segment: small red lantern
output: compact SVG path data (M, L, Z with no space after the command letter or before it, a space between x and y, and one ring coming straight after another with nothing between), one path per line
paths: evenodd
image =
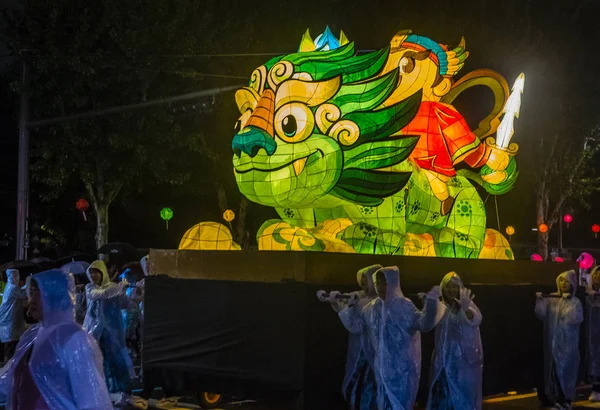
M600 225L596 224L593 224L592 227L592 231L595 235L596 239L598 237L598 233L600 233Z
M532 254L531 256L531 260L537 262L542 262L543 260L542 256L539 254Z
M563 218L564 222L567 224L567 228L568 228L570 224L573 220L573 219L572 215L568 214L565 214Z
M546 224L542 223L543 224L540 224L538 228L541 233L547 233L549 229L549 228Z
M87 217L85 212L86 212L89 207L89 203L84 198L80 198L76 203L76 209L81 212L82 212L84 220L85 221L87 222Z

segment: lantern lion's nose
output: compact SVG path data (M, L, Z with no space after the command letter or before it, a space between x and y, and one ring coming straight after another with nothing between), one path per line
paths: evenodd
M255 157L260 149L263 148L267 153L270 156L274 154L277 147L275 140L268 133L261 129L254 126L247 126L234 136L232 143L232 148L235 155L239 158L243 152L251 157Z

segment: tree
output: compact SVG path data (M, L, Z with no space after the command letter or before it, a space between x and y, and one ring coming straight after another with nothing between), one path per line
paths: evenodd
M571 141L560 139L557 134L548 146L542 138L539 153L540 162L536 176L536 214L538 226L545 223L549 228L547 232L538 231L537 242L538 252L545 261L548 257L548 246L549 234L556 223L560 223L561 211L566 204L578 202L582 207L590 209L589 199L593 193L600 191L600 176L595 174L593 161L595 156L600 149L600 127L596 127L585 138L581 145Z
M209 42L207 26L211 20L210 1L133 0L126 3L114 0L99 0L92 2L61 0L39 0L29 2L25 15L5 14L1 30L3 38L16 54L31 64L31 89L22 91L30 93L33 111L36 117L53 117L174 95L202 88L202 79L180 74L187 69L184 56L197 51L197 33L202 31ZM108 241L109 209L119 194L157 183L183 184L190 176L189 164L201 150L199 132L192 127L185 129L178 122L171 110L161 107L143 112L128 112L86 120L71 121L32 131L32 177L49 188L43 197L53 200L75 184L83 184L96 216L96 243L98 247Z

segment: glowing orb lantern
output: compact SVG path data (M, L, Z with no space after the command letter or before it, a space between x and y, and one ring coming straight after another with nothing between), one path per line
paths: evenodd
M229 209L225 210L223 214L223 218L226 222L230 222L234 220L235 219L235 215L234 211L233 211Z
M538 230L542 233L547 233L549 229L547 225L543 223L539 225Z
M165 207L160 212L160 216L166 223L166 228L168 231L168 225L169 221L173 218L173 212L171 208Z
M80 198L76 203L76 209L81 212L82 212L84 220L85 221L87 222L87 217L85 212L86 212L89 207L89 204L86 199L82 198Z
M531 256L531 260L537 262L542 262L543 260L542 256L538 254L532 254Z
M567 228L568 228L570 224L573 220L573 219L572 215L568 214L565 214L563 218L564 222L567 224Z
M509 237L509 239L512 239L512 235L514 235L515 231L514 227L512 226L507 226L505 230L506 233Z
M594 262L594 259L592 255L588 253L582 253L578 259L576 260L579 264L580 269L584 269L585 270L589 269L593 266Z
M555 262L559 262L560 263L564 262L564 259L561 257L555 257L554 260Z
M600 225L596 224L592 225L592 231L595 235L596 239L598 237L598 233L600 233Z

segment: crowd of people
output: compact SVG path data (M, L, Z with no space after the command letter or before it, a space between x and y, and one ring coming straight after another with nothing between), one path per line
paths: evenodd
M71 410L84 409L113 409L115 405L139 405L131 397L131 384L136 375L132 362L140 355L141 331L145 277L148 273L148 256L139 262L129 263L119 270L113 263L108 266L101 260L94 261L87 269L86 275L74 275L70 272L55 269L29 276L23 282L17 269L7 269L7 282L0 307L0 335L6 364L0 371L0 400L5 399L7 409Z
M349 333L346 373L341 389L350 410L411 410L415 405L421 370L421 332L435 331L435 347L432 355L427 410L482 410L483 351L479 327L482 321L482 314L474 302L474 296L455 272L446 273L439 286L433 287L427 294L420 294L424 306L421 311L401 292L399 268L374 265L358 270L357 281L362 290L351 294L320 291L316 294L320 301L330 303ZM567 271L557 277L557 292L549 294L536 293L535 314L543 322L545 396L554 403L554 409L561 410L571 409L571 404L575 397L579 363L579 341L580 327L584 319L584 309L577 293L578 279L575 271ZM590 401L600 401L600 290L600 269L595 268L585 292L586 342L586 372L593 385Z

